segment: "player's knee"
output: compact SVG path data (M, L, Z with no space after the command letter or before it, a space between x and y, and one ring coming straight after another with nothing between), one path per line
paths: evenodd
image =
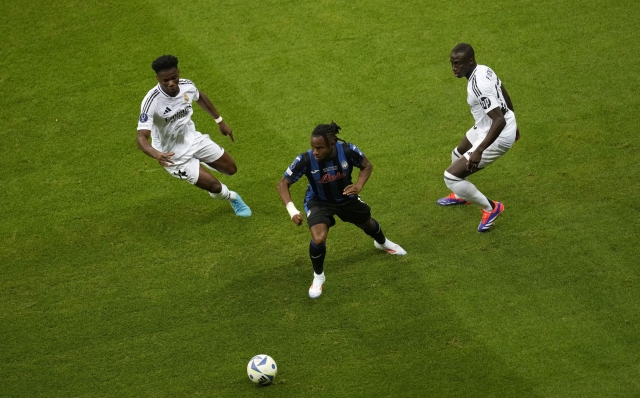
M312 240L315 245L320 246L325 244L326 242L326 234L322 234L324 235L316 235L312 237Z
M452 151L451 156L452 163L458 159L462 156L459 147L455 147Z
M230 175L234 175L237 171L237 165L234 163L233 163L228 167L227 172L227 174Z
M326 243L327 236L328 234L328 230L312 230L311 232L312 236L312 240L315 245L322 245Z
M217 170L226 175L234 175L237 171L237 167L235 163L236 162L230 162L223 165L218 165L218 166Z
M444 171L444 180L447 187L452 191L454 191L454 188L456 184L462 180L462 179L452 174L448 171Z
M361 229L366 233L368 233L373 230L376 224L376 223L371 216L368 220L363 223L359 224L356 224L357 227Z

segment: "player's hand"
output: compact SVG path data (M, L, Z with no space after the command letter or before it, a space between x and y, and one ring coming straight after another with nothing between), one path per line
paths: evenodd
M350 195L358 195L361 191L362 188L354 184L351 184L344 188L343 193L343 195L347 196Z
M232 129L228 126L226 122L223 119L218 125L220 132L222 135L229 136L232 142L235 142L233 135Z
M172 160L172 156L175 155L175 152L166 153L162 152L159 152L158 157L156 158L160 165L164 167L166 167L175 162Z
M303 220L300 213L296 214L290 219L298 226L299 226L302 224Z
M516 136L515 141L518 141L520 138L520 132L518 127L517 126L516 132Z
M470 156L469 160L467 162L466 167L467 171L474 172L478 170L478 167L482 157L482 152L476 149Z

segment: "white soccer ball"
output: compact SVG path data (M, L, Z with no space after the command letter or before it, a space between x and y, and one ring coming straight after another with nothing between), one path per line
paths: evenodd
M265 354L261 354L253 357L249 362L247 366L247 372L250 379L255 383L261 385L267 385L271 383L277 374L277 366L273 358Z

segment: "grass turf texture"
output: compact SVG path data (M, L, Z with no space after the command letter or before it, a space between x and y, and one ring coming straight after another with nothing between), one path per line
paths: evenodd
M637 129L640 42L634 39L640 19L635 2L550 1L442 3L438 2L236 1L171 3L149 1L53 2L7 0L1 16L0 139L4 159L0 197L4 216L0 221L0 397L334 396L558 396L635 396L640 395L639 272L637 267L640 211ZM329 234L325 292L318 301L306 297L312 273L307 254L309 232L290 223L274 186L294 156L307 148L310 131L318 123L334 120L343 127L343 138L358 144L376 167L362 194L389 237L410 252L406 259L383 255L355 227L340 223ZM251 219L235 218L229 205L169 176L134 146L135 127L141 99L155 81L149 62L165 52L179 56L182 74L209 95L236 133L235 145L218 135L213 121L200 109L195 110L195 124L229 151L239 165L238 175L220 179L239 192L255 213ZM480 212L473 207L437 208L434 200L448 193L441 177L452 149L472 122L465 100L466 81L453 78L448 65L449 49L462 40L475 46L479 62L493 67L511 93L523 138L501 161L471 179L488 197L505 202L506 210L489 234L476 233ZM271 355L280 366L275 385L257 389L245 375L246 362L259 352ZM292 188L300 208L304 182Z

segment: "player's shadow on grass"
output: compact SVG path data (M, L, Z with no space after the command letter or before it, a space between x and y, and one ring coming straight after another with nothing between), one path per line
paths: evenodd
M285 260L279 267L261 270L253 275L233 280L208 300L207 311L212 311L212 318L223 319L224 329L216 331L234 341L223 349L254 354L266 352L278 361L279 369L275 387L282 381L306 380L303 389L314 387L314 380L323 379L321 385L328 390L358 388L362 396L386 396L384 391L393 391L402 396L450 395L499 396L536 396L535 386L513 369L508 358L503 358L491 348L496 342L486 341L463 320L443 296L420 289L419 278L411 278L411 270L399 271L389 269L396 258L386 258L387 274L381 274L380 262L371 263L379 253L361 250L335 257L335 262L328 263L326 289L320 299L310 299L307 295L311 272L295 273ZM414 369L420 369L422 378L434 383L414 383ZM380 380L385 383L362 383L362 378ZM251 382L240 374L234 384Z

